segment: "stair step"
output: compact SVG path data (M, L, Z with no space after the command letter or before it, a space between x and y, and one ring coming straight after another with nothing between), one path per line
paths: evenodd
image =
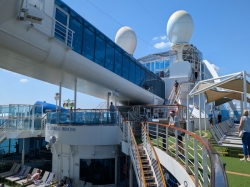
M147 181L155 181L155 180L154 176L146 176L145 179Z
M154 187L152 186L156 187L158 185L155 183L146 183L146 186L149 187Z
M142 165L143 169L146 168L144 169L148 168L152 168L151 167L150 165Z
M145 169L144 174L153 174L152 170L146 170Z
M141 159L142 163L145 163L143 164L147 163L148 165L149 161L146 159Z

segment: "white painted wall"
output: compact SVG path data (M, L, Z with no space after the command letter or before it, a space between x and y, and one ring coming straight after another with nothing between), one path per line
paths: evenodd
M113 150L117 151L116 148L117 145L103 146L88 146L90 145L80 146L65 145L59 144L54 144L52 147L52 172L55 172L56 176L56 180L60 180L63 176L62 173L62 161L61 161L63 156L68 156L69 158L69 177L73 178L76 183L76 187L79 180L80 166L80 159L98 159L113 158L117 159L117 154L113 155ZM116 185L105 185L108 187L114 186ZM93 152L95 152L94 156ZM117 169L117 164L116 167Z
M51 136L56 136L56 144L73 145L115 145L120 144L122 136L122 132L119 126L67 126L57 125L47 124L46 126L45 135L45 139L48 143Z

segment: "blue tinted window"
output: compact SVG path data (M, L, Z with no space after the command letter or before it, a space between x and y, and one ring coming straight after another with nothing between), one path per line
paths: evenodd
M114 69L114 48L108 44L106 44L106 56L105 67L111 71L115 70Z
M145 70L143 69L141 69L140 76L141 74L140 79L141 77L140 81L140 85L142 88L145 82Z
M160 69L164 69L164 61L160 61L159 63L159 67Z
M122 76L123 78L128 79L129 65L129 58L128 57L124 55L123 58L123 63Z
M135 63L131 58L130 60L130 65L129 76L129 80L134 83L135 81Z
M142 68L138 65L136 65L136 69L135 78L135 83L136 85L140 85L141 77L141 69L139 68Z
M171 61L167 60L165 62L165 68L169 68L170 62Z
M121 76L122 74L122 54L118 51L116 49L115 54L115 73Z
M154 68L155 63L153 62L151 62L151 69L150 69L153 73L155 70L155 66Z
M155 62L155 69L159 69L159 62Z
M150 70L150 63L146 63L146 68Z
M82 24L81 24L74 19L72 18L70 18L70 26L69 24L71 31L72 29L75 33L74 32L73 42L72 49L78 53L81 53L82 40L82 36L83 28ZM72 39L73 38L70 38L70 42ZM71 37L70 35L69 37Z
M59 39L60 41L65 42L66 39L66 35L67 31L66 32L67 20L68 19L67 15L58 9L56 9L56 13L55 18L57 21L55 23L55 32L54 34L55 38Z
M94 52L95 38L95 34L89 30L85 28L84 30L83 45L82 55L83 55L91 60L94 60Z
M96 38L96 42L95 57L95 62L100 65L103 66L104 66L105 58L105 41L97 36Z

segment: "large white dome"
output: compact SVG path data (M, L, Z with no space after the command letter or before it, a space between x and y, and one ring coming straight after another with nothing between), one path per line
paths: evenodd
M189 43L193 33L194 26L192 18L189 13L183 10L180 10L172 14L168 21L167 26L167 34L170 42L174 44L181 43Z
M133 55L134 52L136 48L137 42L137 40L135 32L129 27L125 26L125 27L120 28L117 33L115 39L115 43L118 45L127 52L132 55Z

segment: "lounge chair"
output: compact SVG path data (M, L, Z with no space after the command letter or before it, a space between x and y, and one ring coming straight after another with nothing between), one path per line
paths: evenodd
M21 185L22 185L22 182L26 182L28 180L26 178L18 181L16 181L16 184ZM37 168L34 168L31 174L31 176L35 174L37 170ZM42 170L39 171L42 173ZM27 184L28 186L28 183Z
M4 174L0 175L1 178L3 178L13 175L17 173L21 166L22 165L18 164L17 165L14 170L15 171Z
M12 173L16 167L17 165L17 163L14 163L9 171L4 172L0 173L0 176L8 173Z
M79 179L77 186L79 187L83 187L85 183L84 181L80 180Z
M41 185L37 185L33 184L27 186L30 187L35 187L40 186L38 187L43 186L42 184L44 180L45 181L46 181L48 177L49 173L50 172L45 171L45 172L41 180L39 180L39 181Z
M27 166L29 167L26 167L25 171L22 173L21 174L21 170L18 175L9 177L7 178L5 178L5 180L9 180L8 181L13 183L14 182L21 179L26 178L31 168L32 167Z

